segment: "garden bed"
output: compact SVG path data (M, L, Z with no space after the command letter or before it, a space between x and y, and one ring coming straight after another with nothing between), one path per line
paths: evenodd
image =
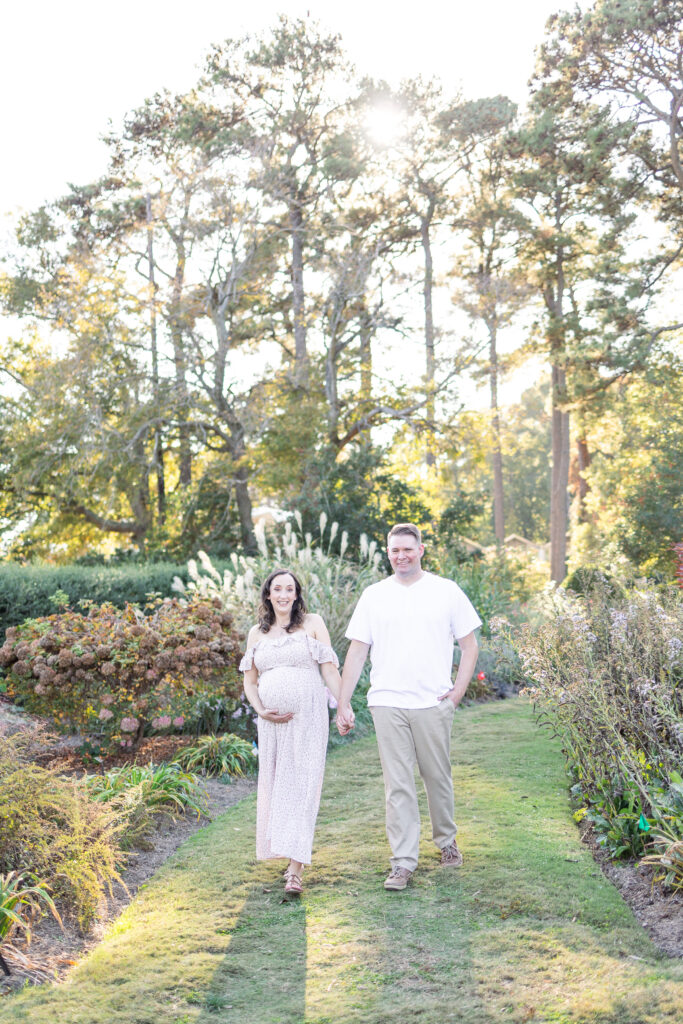
M163 820L154 836L154 849L133 851L130 856L130 864L122 874L125 887L114 884L112 895L102 907L94 927L84 936L72 922L64 920L64 933L50 916L44 917L36 927L29 948L18 939L15 946L3 946L3 954L12 972L11 977L0 976L0 991L6 994L27 984L37 984L51 980L63 979L78 960L101 941L107 929L156 871L173 853L187 839L255 789L257 779L252 776L234 779L227 783L214 779L203 779L202 786L207 793L209 816L200 818L188 814L180 818ZM160 739L172 740L176 737L157 738L157 754Z
M582 822L581 833L583 842L588 846L606 878L614 885L657 947L669 957L683 957L683 894L663 891L660 885L654 881L655 870L649 866L630 861L612 861L599 845L592 829Z

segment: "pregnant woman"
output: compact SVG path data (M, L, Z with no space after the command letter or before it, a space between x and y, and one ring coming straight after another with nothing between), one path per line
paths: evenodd
M311 862L313 837L324 773L329 724L326 685L337 699L341 683L336 655L330 644L329 634L321 616L307 613L299 580L287 569L275 569L262 585L258 624L249 631L246 652L239 668L244 672L244 692L258 715L259 773L258 777L256 851L257 859L288 858L289 863L285 873L285 892L293 896L302 893L302 868Z

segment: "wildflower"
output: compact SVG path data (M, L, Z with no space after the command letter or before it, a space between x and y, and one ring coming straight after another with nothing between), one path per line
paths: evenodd
M486 674L482 671L481 671L476 675L477 680L482 681L486 679Z
M169 715L165 715L154 718L151 723L153 729L161 729L169 727L171 724L171 719Z
M184 724L184 716L178 716L173 719L173 726L177 728L182 728Z
M101 696L100 700L103 705L108 706L114 703L115 698L113 694L108 693Z
M99 720L104 721L110 720L114 717L112 711L105 707L101 709L98 715Z
M135 732L139 725L138 721L135 717L131 716L129 717L125 717L122 719L120 727L122 732Z

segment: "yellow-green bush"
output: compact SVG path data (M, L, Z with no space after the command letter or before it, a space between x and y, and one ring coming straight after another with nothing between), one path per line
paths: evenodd
M75 918L81 928L86 929L94 918L98 907L123 865L125 855L119 850L119 837L122 825L115 808L93 802L79 780L68 779L28 761L25 755L26 738L11 739L0 737L0 874L15 870L26 876L38 878L49 886L56 903Z

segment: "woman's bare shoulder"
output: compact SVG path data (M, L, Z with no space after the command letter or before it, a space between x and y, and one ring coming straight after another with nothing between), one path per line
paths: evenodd
M260 637L262 635L258 624L254 624L249 631L247 639L247 648L253 647L256 643Z
M304 628L309 634L325 642L329 642L329 636L328 631L322 616L316 613L309 613L305 616L304 623Z

